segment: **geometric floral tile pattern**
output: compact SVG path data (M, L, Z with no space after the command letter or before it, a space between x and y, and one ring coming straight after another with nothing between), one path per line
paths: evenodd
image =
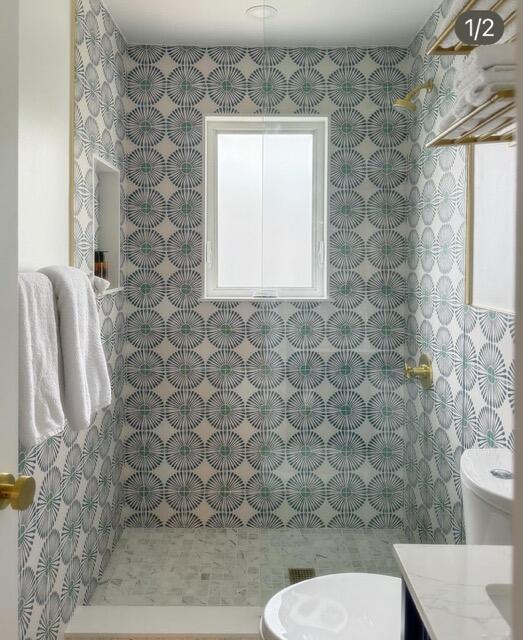
M458 461L465 447L513 446L513 317L476 310L462 304L465 203L465 160L462 148L426 149L425 144L454 99L451 80L460 59L425 55L449 3L433 14L409 48L280 48L127 46L100 0L77 0L74 167L76 265L90 272L97 225L92 194L92 156L94 152L120 169L122 178L123 265L125 292L100 299L102 338L112 377L113 403L84 434L64 433L21 455L20 471L35 475L39 489L34 507L20 515L20 638L57 639L77 604L87 602L110 561L111 551L121 532L121 510L128 528L171 528L177 543L185 537L177 528L211 527L219 535L238 536L238 546L268 543L255 528L278 529L337 528L349 547L352 561L361 541L346 536L346 528L397 529L404 527L409 540L461 542L464 537ZM202 302L203 117L210 114L320 114L329 116L329 302ZM434 358L435 386L427 392L403 379L404 354L416 362L423 351ZM426 95L410 121L390 106L414 84L433 77L437 91ZM220 582L209 596L213 603L228 599ZM192 532L190 541L197 547L207 532ZM147 545L159 534L147 531Z
M29 450L20 452L19 472L35 477L37 492L33 506L21 514L19 520L19 612L21 640L54 640L62 634L76 606L87 603L109 561L112 550L121 533L123 490L121 479L124 456L122 434L124 418L123 402L125 326L124 295L120 293L98 298L102 339L112 385L112 404L99 412L90 428L76 434L65 425L64 431ZM77 266L89 270L92 247L92 190L91 157L94 151L117 165L123 157L123 97L125 90L125 76L123 68L124 43L107 11L97 0L79 0L77 7L76 53L75 162L75 185Z
M229 529L148 529L126 528L91 600L91 605L194 606L263 606L277 592L289 585L289 567L309 567L315 569L317 575L356 571L392 575L398 575L398 568L392 553L392 544L406 541L402 530L328 529L255 529L251 528Z
M466 156L464 147L426 149L424 144L438 132L438 119L447 113L455 98L452 79L463 59L459 56L427 56L426 52L444 18L449 6L448 2L433 14L411 44L412 67L409 80L410 87L429 78L434 78L435 92L423 95L410 127L411 150L408 158L409 176L407 248L407 316L406 345L408 357L417 362L421 353L429 353L433 359L435 382L434 389L423 391L416 383L407 382L405 467L406 477L405 507L407 536L411 541L456 543L465 541L459 472L461 452L470 447L513 447L514 414L514 316L464 306L464 249L466 204Z
M128 325L124 486L126 526L143 527L403 527L404 472L402 466L404 443L403 355L405 331L407 176L408 124L404 115L392 109L391 102L406 91L410 61L406 48L358 49L128 46L126 111L127 213L125 275ZM329 302L242 301L214 303L202 300L203 252L203 115L212 114L318 114L330 116L329 167Z

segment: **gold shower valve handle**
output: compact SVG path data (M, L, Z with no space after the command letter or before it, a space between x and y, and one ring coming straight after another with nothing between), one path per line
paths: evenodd
M420 380L421 384L424 389L428 389L432 386L433 380L433 373L431 360L427 355L423 354L420 357L419 366L410 366L405 362L405 374L408 380L416 378Z
M419 366L418 367L405 365L406 374L408 379L417 378L422 378L427 377L430 373L430 369L427 365Z
M21 511L25 510L33 503L36 486L34 478L27 476L19 476L16 480L12 474L1 473L0 476L0 509L4 509L10 505L14 510Z

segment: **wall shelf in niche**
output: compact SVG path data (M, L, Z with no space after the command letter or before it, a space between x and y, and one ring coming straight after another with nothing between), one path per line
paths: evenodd
M110 285L106 293L110 293L121 288L120 277L120 172L117 168L98 156L93 155L93 212L94 234L93 261L94 273L108 280ZM103 259L99 258L103 251Z

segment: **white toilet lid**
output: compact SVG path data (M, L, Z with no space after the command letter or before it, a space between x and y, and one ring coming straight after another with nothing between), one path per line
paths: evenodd
M273 596L265 607L261 623L261 633L264 640L401 640L401 579L377 574L352 573L322 576L290 586Z

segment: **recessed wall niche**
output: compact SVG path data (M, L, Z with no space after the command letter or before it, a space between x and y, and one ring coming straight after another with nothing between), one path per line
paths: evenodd
M108 292L120 288L120 171L105 160L97 156L93 156L93 194L94 248L93 263L95 270L95 275L100 275L110 282ZM101 261L98 257L102 252L106 273L97 273L96 265Z

